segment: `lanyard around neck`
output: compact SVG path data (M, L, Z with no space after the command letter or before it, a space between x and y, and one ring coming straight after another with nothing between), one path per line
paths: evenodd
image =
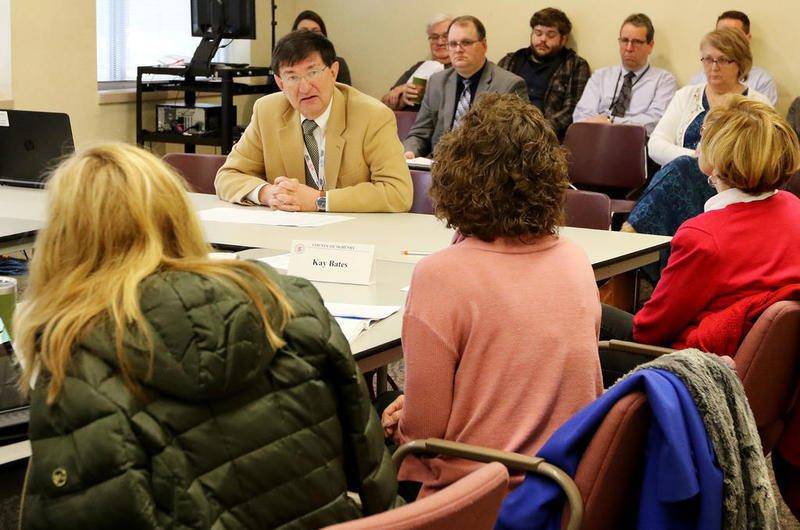
M304 144L304 158L307 170L308 170L311 177L319 190L323 190L325 185L325 149L320 149L318 162L319 172L315 169L307 148Z

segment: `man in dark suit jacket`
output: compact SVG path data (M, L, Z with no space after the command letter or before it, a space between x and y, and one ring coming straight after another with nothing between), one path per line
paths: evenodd
M487 46L485 28L479 20L472 16L461 16L453 20L448 31L448 45L452 67L431 76L428 81L422 103L415 122L404 143L407 158L430 155L441 136L456 126L479 94L484 92L515 93L524 100L528 100L525 83L522 78L503 69L486 59Z

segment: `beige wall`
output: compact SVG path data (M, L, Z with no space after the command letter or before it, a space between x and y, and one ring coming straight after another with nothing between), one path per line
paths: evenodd
M0 0L0 102L10 99L11 91L11 65L10 42L10 0Z
M97 71L95 27L95 0L11 0L11 71L13 109L67 112L70 116L77 146L93 141L106 140L135 141L135 116L134 103L100 104L97 87ZM251 64L265 65L268 59L269 39L269 0L257 0L258 15L257 26L257 40L251 42ZM280 5L288 7L278 11L280 28L288 28L295 13L294 2L281 1ZM241 113L249 117L254 97L235 98ZM153 103L144 117L146 125L153 122ZM170 2L188 0L165 0Z
M752 20L754 63L765 68L776 78L779 90L779 110L784 113L793 98L800 95L800 0L766 0L759 2L744 2L740 0L668 0L648 1L616 0L601 2L594 0L562 0L553 4L566 12L573 23L573 47L588 60L593 70L619 61L616 40L620 23L630 12L643 11L651 17L656 28L656 45L652 58L652 64L671 70L683 85L700 66L698 44L703 34L713 28L716 16L724 10L739 9L747 12ZM530 31L528 22L534 10L550 4L518 0L424 0L405 0L399 3L380 0L306 0L297 3L297 9L312 9L324 16L330 37L351 68L354 85L379 98L406 68L427 54L427 43L424 34L425 21L440 10L454 14L473 14L483 21L487 29L490 59L497 60L505 53L526 46Z
M100 104L96 83L95 0L11 0L11 72L13 107L19 109L69 112L78 146L96 140L135 141L135 120L133 103ZM673 70L683 84L699 66L697 44L722 9L739 8L747 10L753 21L755 63L767 68L777 78L780 94L779 109L784 113L792 98L800 94L800 32L793 27L800 18L800 3L796 0L770 0L752 5L711 0L704 2L684 0L661 1L643 6L641 2L622 0L601 4L588 0L565 0L557 4L569 14L574 24L574 45L594 68L617 62L616 39L619 22L628 14L641 8L652 17L656 26L656 48L652 63ZM533 7L523 0L478 0L403 1L401 9L397 3L384 0L311 0L303 1L278 1L278 36L287 32L296 12L307 8L317 10L325 18L331 38L350 65L355 85L378 98L407 67L427 54L424 22L437 11L475 14L485 22L488 33L490 58L497 60L503 53L525 45L529 36L528 20ZM251 42L252 64L263 65L268 62L269 34L269 0L258 0L258 40ZM254 98L236 98L243 120L248 118ZM147 124L153 121L152 109L144 115Z

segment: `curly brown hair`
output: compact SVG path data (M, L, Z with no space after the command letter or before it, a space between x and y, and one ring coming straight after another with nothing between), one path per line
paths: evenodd
M444 135L436 146L430 195L435 206L435 215L464 234L489 242L499 237L537 237L554 234L562 221L565 191L568 186L566 156L552 128L537 108L512 94L487 93L480 96L456 129Z

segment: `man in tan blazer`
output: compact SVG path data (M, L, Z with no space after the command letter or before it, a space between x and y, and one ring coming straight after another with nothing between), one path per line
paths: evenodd
M403 212L409 210L413 197L412 183L399 138L394 113L377 100L351 87L335 83L338 69L333 45L322 35L303 30L289 33L279 41L274 51L272 65L276 81L282 92L260 98L255 104L251 121L216 176L215 184L218 196L224 200L245 204L260 204L287 211L376 212Z

